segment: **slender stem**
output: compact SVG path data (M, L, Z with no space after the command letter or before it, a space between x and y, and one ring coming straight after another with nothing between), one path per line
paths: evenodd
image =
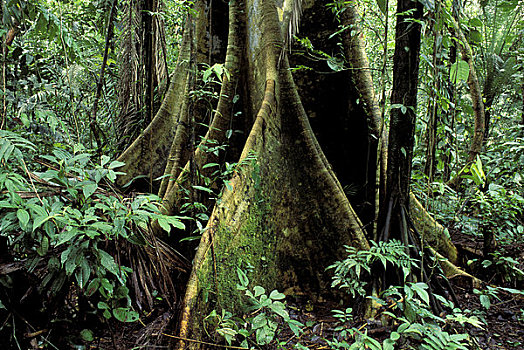
M113 19L116 8L117 0L113 0L112 6L108 17L107 24L107 32L106 37L104 54L102 64L100 70L100 74L96 92L95 98L91 115L90 126L91 131L94 137L97 144L99 155L101 152L102 144L100 138L100 133L101 129L97 124L96 117L98 108L98 104L101 94L104 83L104 79L105 69L107 65L108 54L111 41L113 34L113 30L111 30L111 23Z

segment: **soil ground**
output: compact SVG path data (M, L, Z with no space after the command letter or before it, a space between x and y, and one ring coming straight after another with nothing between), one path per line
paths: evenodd
M458 307L466 313L476 315L484 324L483 328L468 327L463 330L469 334L474 344L471 349L497 350L502 349L524 349L524 295L498 289L497 296L491 299L491 306L487 310L480 302L479 295L474 292L473 286L462 278L451 278L450 282L458 300ZM312 304L306 295L295 297L287 297L287 304L290 317L304 324L303 333L297 337L286 325L281 325L277 341L270 346L261 347L261 349L293 349L298 342L306 349L330 349L327 340L342 339L338 321L333 315L332 310L345 308L338 303L325 301ZM97 330L105 335L84 345L83 349L113 349L118 350L141 349L167 349L176 339L169 330L174 329L175 318L173 313L158 309L147 317L142 318L141 323L127 324L112 322L104 329ZM355 320L349 327L355 327L380 341L388 337L392 331L396 329L396 325L383 325L380 321L368 320ZM453 240L461 252L470 260L482 261L483 257L481 252L482 242L477 239L454 233ZM502 279L497 271L479 268L477 263L476 270L470 271L487 283L491 287L497 286L518 289L523 289L522 285L510 279ZM523 262L524 245L514 245L504 250L506 255ZM223 345L206 344L204 348L214 349L227 348ZM79 333L80 330L69 329L74 333Z

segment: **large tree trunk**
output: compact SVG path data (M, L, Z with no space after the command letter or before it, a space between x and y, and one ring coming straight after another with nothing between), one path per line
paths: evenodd
M229 28L225 66L230 74L224 76L219 99L209 129L195 149L186 150L181 144L192 125L188 110L197 108L187 93L195 78L192 66L207 59L197 53L208 44L209 17L203 15L204 2L195 3L198 15L187 27L176 73L162 106L151 124L119 159L126 162L124 170L127 174L118 180L123 185L136 176L150 173L152 178L165 174L169 176L159 185L167 215L178 213L185 200L183 193L196 191L209 171L203 166L209 162L222 162L225 157L204 151L208 141L224 143L226 132L237 110L234 104L235 94L240 94L242 118L249 131L247 137L239 139L243 145L236 172L215 205L193 260L193 265L182 306L179 334L181 338L199 339L203 338L202 319L212 310L239 310L242 304L241 295L236 289L236 270L253 268L254 273L248 276L254 285L308 293L314 299L329 291L330 278L324 269L344 256L344 244L365 250L369 247L364 228L351 204L361 205L366 196L349 200L337 175L349 184L356 178L363 185L376 175L368 170L368 158L376 157L376 148L370 152L368 129L376 130L378 121L373 121L370 92L360 105L356 101L361 86L369 88L370 81L362 74L343 75L320 79L312 72L298 78L299 83L295 85L286 55L282 53L289 20L296 17L288 12L297 7L286 1L279 6L272 1L250 0L229 2ZM341 123L348 126L335 141L323 139L327 146L340 144L347 152L326 152L339 164L332 168L313 131L306 110L318 116L317 133L328 132ZM299 94L309 99L316 90L307 86L309 78L320 90L338 80L339 89L335 89L319 100L325 105L341 103L341 108L332 110L340 115L332 116L310 103L305 109ZM430 219L423 231L429 235L437 234L434 240L452 259L454 247ZM323 9L323 4L313 4L304 11L305 27L312 25L315 11ZM365 56L351 62L357 72L365 71L368 66ZM181 341L177 348L196 347L200 344ZM363 142L357 143L344 139L351 132ZM425 221L427 213L420 206L420 218ZM326 125L329 117L333 117L331 129ZM355 160L343 162L345 155Z
M392 93L391 97L390 128L389 132L386 189L384 208L380 209L386 215L382 215L380 239L386 241L392 238L401 239L406 247L409 245L407 218L409 211L409 187L411 176L411 172L417 100L420 41L420 26L417 22L422 17L422 5L408 0L398 0L397 7L396 40L393 61L394 65Z
M250 109L259 111L244 148L241 159L242 166L231 182L232 189L225 191L220 202L214 209L196 255L184 302L180 333L181 337L201 337L201 318L196 315L205 315L213 309L237 310L242 303L234 281L236 268L244 268L248 263L255 267L256 275L250 276L254 284L262 285L268 288L294 288L317 296L330 285L324 269L336 259L342 257L344 243L363 249L368 247L361 225L320 148L311 129L287 65L287 59L283 60L281 69L276 69L282 42L277 10L273 3L254 1L247 3L246 37ZM236 16L241 16L236 3L230 6L230 23L234 23ZM244 161L251 154L255 156L253 160ZM180 342L179 348L191 345ZM207 303L203 294L209 295Z

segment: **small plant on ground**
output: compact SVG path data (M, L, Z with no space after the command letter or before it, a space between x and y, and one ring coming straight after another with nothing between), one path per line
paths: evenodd
M332 287L338 287L347 290L354 298L357 294L363 296L366 294L365 289L366 283L363 275L364 271L368 277L374 264L380 262L385 270L388 266L396 268L402 271L404 280L410 272L412 267L417 265L415 260L411 258L405 249L404 245L399 240L392 240L388 242L378 242L371 241L372 245L369 250L358 250L354 247L344 246L349 257L332 265L327 269L334 269L334 275L332 283Z
M483 327L478 318L455 307L453 303L443 297L432 293L427 284L420 282L406 282L412 268L417 266L414 260L410 258L401 242L393 240L389 242L374 243L369 251L358 251L350 247L346 248L348 254L347 258L332 265L330 269L335 269L332 285L345 289L353 297L358 294L365 295L364 283L360 281L363 270L370 274L373 264L380 262L385 269L390 266L401 270L405 281L403 286L392 286L383 291L378 297L367 297L373 299L379 307L377 317L384 326L391 325L393 329L388 338L381 342L368 335L365 324L358 328L351 326L352 316L351 307L344 310L334 310L334 315L339 321L336 330L338 335L326 341L332 349L372 349L376 350L411 349L439 350L452 349L469 349L469 336L467 332L467 327ZM429 301L434 298L446 309L447 315L434 315Z
M215 309L205 318L204 325L207 333L211 336L216 334L223 338L230 346L234 343L240 343L240 347L251 348L255 345L260 346L266 346L273 342L279 332L279 328L284 322L297 337L301 332L302 324L296 320L291 319L284 303L285 295L275 290L271 291L268 295L264 287L258 286L249 289L250 282L245 272L237 267L237 275L240 281L236 289L243 293L247 300L245 307L246 316L243 318L233 316L231 312L224 310L219 314Z

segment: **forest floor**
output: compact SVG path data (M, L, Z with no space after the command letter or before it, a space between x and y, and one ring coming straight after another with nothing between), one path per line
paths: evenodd
M458 307L466 313L475 314L484 324L483 328L467 327L467 332L475 345L472 349L496 350L501 349L524 349L524 295L511 293L503 290L498 290L497 295L491 298L491 304L488 310L481 304L479 295L475 293L472 284L460 277L449 279L458 300ZM279 336L280 343L285 343L284 349L292 349L297 342L309 349L330 349L327 340L343 340L337 328L340 324L333 314L332 309L343 309L339 305L327 302L309 306L307 300L295 300L287 303L291 308L290 315L305 325L304 331L298 338L288 329ZM478 238L473 238L454 231L452 239L460 251L469 259L483 260L482 251L482 241ZM357 320L349 327L354 327L380 341L388 338L391 332L398 326L384 325L378 320ZM477 269L474 273L488 285L511 288L519 287L511 279L501 280L500 276L492 271L484 271ZM524 244L516 245L504 248L505 255L523 263L524 259ZM518 266L521 270L524 266Z
M264 349L295 349L298 342L305 348L315 350L324 350L331 349L326 340L341 339L340 332L336 330L339 325L338 321L333 315L332 310L342 308L335 303L327 301L311 305L305 297L287 300L291 318L299 321L304 324L303 333L298 337L283 324L278 337L278 344L259 348ZM524 297L517 298L511 293L499 293L499 300L494 301L489 310L484 311L483 320L486 325L483 329L468 327L468 332L476 346L470 349L496 350L505 349L524 349ZM155 319L151 319L146 328L139 324L130 325L122 324L117 328L112 329L112 336L103 337L96 345L92 344L92 349L116 349L120 350L139 349L165 349L169 348L167 344L177 340L166 330L165 332L154 326ZM350 325L357 328L380 341L388 337L395 327L382 325L380 321L372 320L359 320ZM462 310L485 310L480 303L478 295L474 294L471 288L465 288L458 284L453 284L456 293ZM149 332L150 338L147 345L137 346L137 339ZM208 344L203 348L214 349L225 349L222 345L212 346ZM155 321L172 316L168 314L162 314Z
M449 279L458 300L458 306L465 314L476 315L483 323L483 329L470 326L463 328L461 332L467 332L475 345L471 349L497 350L502 349L524 349L524 295L512 293L499 289L496 296L492 297L490 306L487 310L481 303L470 282L460 277ZM279 345L264 346L259 349L295 349L298 342L306 349L332 349L327 342L335 339L342 340L339 320L334 317L332 310L345 308L338 303L327 301L312 303L306 295L286 297L290 317L305 325L301 334L297 337L285 324L281 325L277 340L272 343ZM105 349L157 349L168 348L167 343L178 340L168 330L173 329L173 314L156 310L148 317L143 319L141 324L116 324L109 334L99 339L96 345L92 344L90 348ZM354 327L380 341L388 338L391 332L395 330L398 324L385 325L379 320L356 320L345 326ZM467 236L455 234L453 238L458 248L471 259L483 260L479 249L482 243ZM503 281L496 274L479 271L474 271L487 285L513 288L518 287L510 280ZM524 245L514 245L505 252L516 260L523 261ZM222 345L213 346L208 343L204 348L228 348ZM452 327L445 327L446 332L453 333ZM416 347L416 342L410 344ZM141 337L143 342L137 341ZM498 282L493 276L498 277Z
M524 349L524 297L517 297L510 293L499 293L498 298L487 311L480 303L478 295L474 294L471 288L464 288L461 283L452 285L458 298L461 310L482 310L479 316L486 324L483 329L468 327L468 333L477 345L477 349L495 350L502 349ZM339 324L337 319L333 315L332 310L342 308L338 305L327 302L316 304L311 311L305 311L304 307L308 302L299 301L298 303L288 302L292 309L290 313L292 317L307 325L300 337L295 337L293 333L289 330L282 332L279 337L279 341L285 343L284 349L292 349L297 342L309 349L330 349L326 340L341 339L340 332L336 330ZM350 325L380 341L388 338L390 334L398 325L392 326L384 325L378 320L359 320Z

